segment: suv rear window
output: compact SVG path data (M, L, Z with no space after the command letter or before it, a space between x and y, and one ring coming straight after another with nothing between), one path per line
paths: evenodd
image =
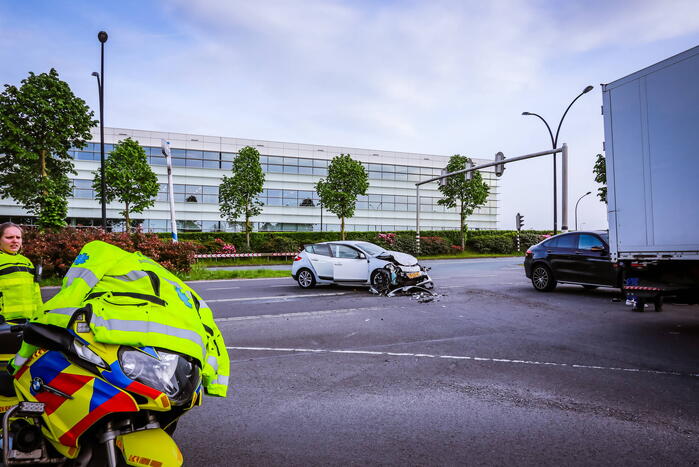
M578 234L571 234L569 235L564 235L557 237L551 239L544 244L547 247L563 248L578 249Z

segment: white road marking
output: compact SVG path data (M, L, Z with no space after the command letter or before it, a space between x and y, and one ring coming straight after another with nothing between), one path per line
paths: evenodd
M376 311L385 309L385 307L367 307L365 308L350 308L342 309L322 310L310 312L301 312L277 314L255 315L221 318L216 318L215 322L220 323L253 320L259 319L280 318L300 317L319 316L340 313L345 313L357 311Z
M218 287L203 289L207 291L212 290L226 290L239 289L241 288L236 286L234 287ZM271 286L274 287L279 287L277 286Z
M442 355L414 353L385 352L377 351L347 350L310 349L298 348L280 348L258 347L243 347L233 346L225 348L232 350L267 351L303 353L325 353L340 354L373 355L405 357L426 358L444 359L451 360L466 360L484 362L503 363L527 365L562 367L581 369L645 373L660 375L699 377L699 373L687 373L671 371L655 370L637 368L607 367L602 366L549 362L545 362L526 360L468 356Z
M265 296L261 297L250 297L236 298L220 299L206 300L207 303L226 302L251 301L260 300L266 300L279 299L279 301L284 301L290 298L316 297L323 296L330 296L345 295L351 292L337 292L335 293L304 294L296 295Z

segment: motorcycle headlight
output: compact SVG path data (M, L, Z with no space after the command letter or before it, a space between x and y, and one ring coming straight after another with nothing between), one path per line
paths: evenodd
M200 374L199 367L193 362L181 355L163 350L156 349L159 358L135 349L122 347L119 354L119 361L125 376L142 383L166 394L174 405L180 405L190 401L200 382Z
M73 349L78 356L84 360L93 364L101 368L106 369L109 367L106 362L86 345L77 339L73 339Z

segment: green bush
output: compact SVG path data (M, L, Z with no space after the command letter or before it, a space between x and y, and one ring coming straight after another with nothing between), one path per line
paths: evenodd
M158 262L163 266L175 272L185 272L189 271L194 260L195 253L200 250L201 246L193 242L184 241L173 243L169 240L163 240L154 234L137 232L131 234L123 232L115 233L90 228L80 229L67 227L57 231L49 231L41 232L35 229L29 228L25 229L23 253L33 261L35 265L42 264L44 277L63 277L84 245L92 240L99 240L119 247L130 252L138 251Z
M391 250L397 251L413 255L417 255L417 248L414 235L396 235L395 242Z
M251 246L249 250L245 246L245 234L241 232L185 232L178 235L181 240L192 241L204 246L208 251L213 251L215 239L219 238L226 243L233 244L239 252L258 252L263 253L279 251L282 246L289 247L296 246L288 251L295 251L304 245L326 241L336 241L341 239L340 232L251 232ZM411 254L416 254L415 231L396 231L393 245L379 239L377 232L345 232L348 240L366 241L377 244L388 249L405 252ZM473 245L488 249L493 254L492 247L480 242L473 243L478 239L507 235L512 241L512 245L505 253L514 252L516 248L514 239L517 231L477 230L468 230L467 235L467 246L478 251ZM439 237L444 239L449 247L461 244L460 233L457 229L443 231L421 231L421 237ZM542 231L521 231L522 248L538 243ZM160 238L170 238L170 233L160 233ZM422 254L431 254L425 253L423 240L422 245ZM437 254L448 254L452 248L448 248L446 253L434 253ZM281 243L283 238L287 243Z
M450 254L451 250L451 245L449 241L443 237L424 237L420 236L420 255L431 256Z
M300 248L298 243L295 239L285 236L275 236L267 239L260 247L263 252L276 252L280 253L297 252Z
M480 253L486 253L505 254L515 252L515 246L513 243L513 235L484 235L469 239L468 246L473 250Z

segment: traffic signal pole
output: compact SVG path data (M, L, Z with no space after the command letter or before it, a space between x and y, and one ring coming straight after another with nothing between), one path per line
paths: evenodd
M567 230L568 218L567 199L568 201L568 180L567 182L568 174L567 165L568 147L565 142L562 147L520 156L510 158L506 158L500 152L496 156L495 161L476 166L471 166L461 170L449 173L443 173L442 175L430 178L416 183L416 242L418 255L420 251L420 186L432 182L441 180L456 175L464 173L469 173L491 167L496 167L496 171L501 175L504 170L504 165L510 163L551 154L563 153L563 177L562 184L563 194L562 198L563 204L562 215L562 224Z

